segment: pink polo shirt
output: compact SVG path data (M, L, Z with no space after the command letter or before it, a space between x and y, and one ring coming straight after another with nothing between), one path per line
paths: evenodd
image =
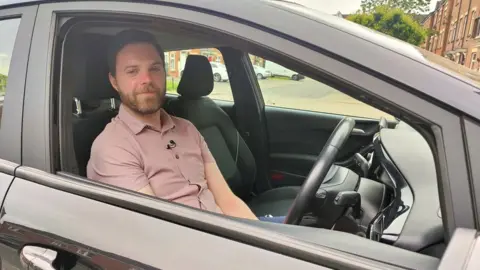
M92 146L91 156L87 166L87 175L89 179L100 181L104 183L136 191L141 189L150 184L155 194L159 198L210 211L221 213L207 184L205 175L204 164L215 162L204 139L194 125L187 120L171 116L161 109L161 129L159 130L140 121L132 115L121 105L118 115L107 125L103 131L95 140Z

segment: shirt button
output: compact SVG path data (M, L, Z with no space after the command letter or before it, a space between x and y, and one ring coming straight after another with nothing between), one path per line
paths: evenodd
M175 156L176 159L179 159L179 155L177 153Z

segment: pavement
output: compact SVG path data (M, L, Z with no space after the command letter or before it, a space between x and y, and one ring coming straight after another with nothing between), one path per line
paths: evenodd
M379 118L383 116L389 119L394 119L394 117L374 108L351 97L342 93L339 91L324 84L308 78L300 81L296 81L283 79L269 78L270 79L260 80L259 83L266 105L290 108L301 109L310 111L331 113L372 118ZM215 84L213 92L208 96L213 99L227 100L232 101L233 99L229 82L220 82Z

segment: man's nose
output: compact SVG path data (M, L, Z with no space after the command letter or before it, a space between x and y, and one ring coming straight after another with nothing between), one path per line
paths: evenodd
M152 77L150 72L148 71L146 71L141 73L141 83L142 83L146 84L151 82L152 81Z

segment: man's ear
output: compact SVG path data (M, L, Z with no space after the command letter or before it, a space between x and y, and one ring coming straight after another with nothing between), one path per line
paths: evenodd
M109 74L109 80L113 88L118 92L118 86L116 78L110 73Z

